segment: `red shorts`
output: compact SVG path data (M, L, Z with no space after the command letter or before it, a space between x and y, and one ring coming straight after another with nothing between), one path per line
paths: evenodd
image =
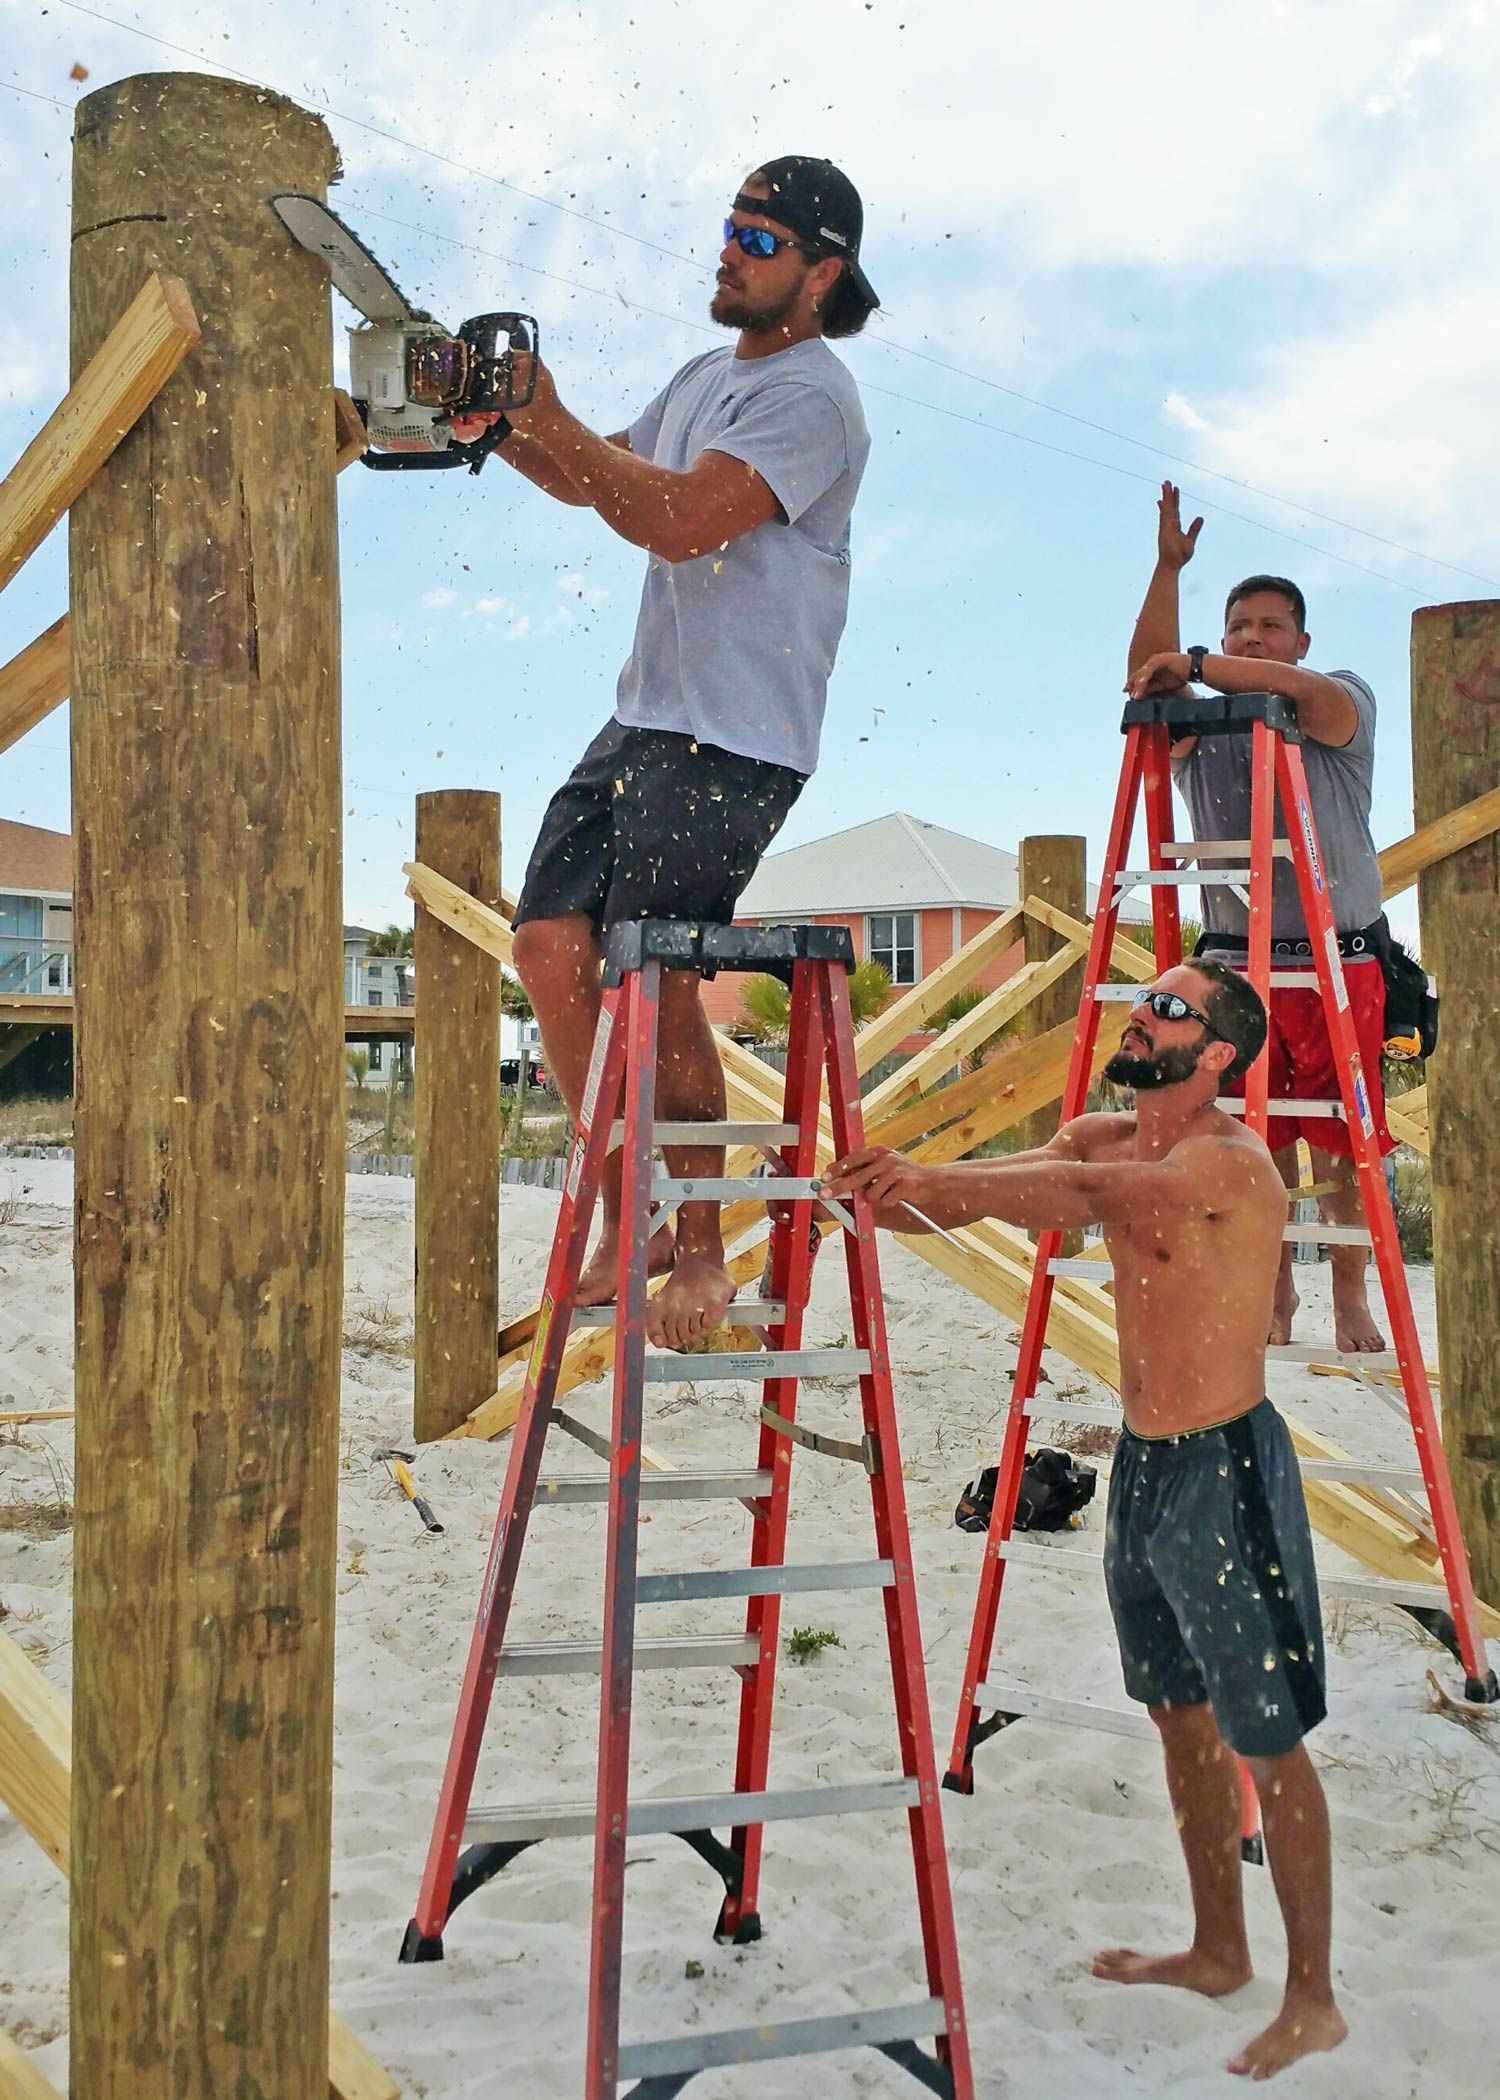
M1273 1104L1278 1096L1337 1101L1340 1093L1332 1046L1312 968L1308 968L1310 990L1275 987L1270 994L1268 1046L1268 1088ZM1379 1152L1383 1158L1396 1145L1386 1126L1381 1070L1385 999L1384 974L1377 959L1346 961L1344 972L1353 1024ZM1292 1146L1300 1136L1311 1148L1352 1160L1354 1149L1349 1128L1341 1117L1270 1115L1266 1139L1273 1152ZM1244 1077L1223 1086L1224 1096L1243 1097Z

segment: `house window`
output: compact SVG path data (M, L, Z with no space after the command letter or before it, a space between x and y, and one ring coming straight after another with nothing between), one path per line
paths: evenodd
M383 1005L383 991L376 989L369 989L367 993L367 1004L372 1007L379 1007Z
M383 1046L380 1042L372 1042L368 1047L368 1072L373 1073L378 1073L382 1070Z
M866 927L866 952L869 959L881 964L886 970L894 987L915 986L919 978L917 943L917 919L915 914L868 915Z

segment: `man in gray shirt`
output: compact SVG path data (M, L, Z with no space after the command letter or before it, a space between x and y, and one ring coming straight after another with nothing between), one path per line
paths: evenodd
M559 501L593 507L618 534L650 555L631 657L620 674L614 715L549 805L517 906L514 959L539 1019L548 1065L575 1117L585 1086L599 1008L601 936L615 923L651 917L730 922L738 897L816 764L827 685L847 613L850 515L870 446L855 382L823 339L856 334L878 303L859 262L863 207L851 182L827 161L786 155L746 178L726 222L711 318L737 331L736 345L693 358L626 430L603 438L568 413L541 365L531 406L515 414L501 456ZM687 1347L721 1322L733 1295L715 1203L686 1204L651 1243L651 1268L670 1280L648 1305L648 1337L658 1344ZM680 1121L724 1117L723 1072L692 974L669 971L662 976L658 1114ZM617 1152L605 1180L603 1233L579 1284L579 1303L608 1302L615 1294L620 1194ZM674 1175L705 1179L722 1172L722 1150L677 1147L667 1155ZM474 437L492 418L456 422L459 438Z
M1255 575L1229 593L1220 653L1179 648L1179 574L1193 555L1202 520L1182 530L1177 488L1164 482L1159 509L1158 558L1131 644L1127 690L1132 697L1180 691L1193 681L1227 693L1266 691L1288 698L1296 711L1308 784L1378 1146L1384 1155L1394 1147L1385 1122L1380 1074L1384 1019L1384 975L1374 937L1382 906L1382 885L1370 825L1375 699L1366 682L1349 670L1322 674L1301 667L1310 645L1302 592L1286 578ZM1292 864L1278 858L1273 871L1273 968L1306 971L1309 987L1272 988L1267 1049L1271 1098L1338 1099L1339 1088ZM1172 748L1173 775L1189 810L1197 840L1245 839L1250 833L1250 737L1181 738ZM1308 1143L1325 1222L1352 1225L1363 1223L1348 1127L1337 1118L1272 1114L1266 1134L1286 1186L1297 1186L1297 1139ZM1368 1306L1364 1247L1330 1246L1336 1343L1342 1351L1380 1351L1386 1344ZM1245 966L1248 908L1232 889L1206 883L1201 890L1205 932L1198 952ZM1297 1305L1289 1244L1284 1249L1269 1343L1288 1343ZM1285 820L1277 810L1276 835L1286 837Z

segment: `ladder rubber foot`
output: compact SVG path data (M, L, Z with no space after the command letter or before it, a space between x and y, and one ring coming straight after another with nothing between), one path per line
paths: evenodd
M441 1935L427 1936L422 1933L417 1921L414 1917L408 1923L398 1959L401 1964L409 1964L427 1962L441 1962L444 1958L444 1951Z
M1241 1857L1244 1864L1263 1865L1265 1860L1263 1836L1257 1835L1242 1837L1241 1848Z
M1467 1677L1465 1685L1465 1697L1468 1702L1479 1704L1500 1704L1500 1684L1495 1671L1491 1668L1483 1678Z
M762 1937L762 1926L759 1912L746 1912L731 1930L725 1926L722 1913L714 1934L715 1939L721 1944L740 1946L758 1943Z
M960 1772L949 1771L944 1774L941 1784L943 1789L953 1791L965 1796L972 1796L974 1789L974 1778L972 1766Z

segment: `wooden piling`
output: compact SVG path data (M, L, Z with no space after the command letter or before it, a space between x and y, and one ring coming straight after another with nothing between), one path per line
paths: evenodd
M420 1442L450 1435L495 1390L499 1317L500 1059L500 964L419 901L414 922L415 1029L415 1351L413 1437ZM446 790L417 797L416 861L496 911L500 903L500 802L493 791Z
M73 1690L71 2091L98 2100L322 2100L327 2092L332 1673L343 1186L339 656L329 293L323 267L293 244L266 201L278 189L324 194L338 161L324 124L274 93L206 75L164 74L116 82L79 103L75 131L71 350L75 377L154 269L184 281L203 338L72 505L70 571L75 801L77 1442Z
M1477 1593L1500 1600L1500 1276L1493 1250L1500 1223L1500 1128L1492 1051L1500 1013L1500 835L1489 832L1432 863L1418 879L1422 961L1435 980L1442 1001L1439 1048L1428 1064L1435 1284L1445 1441ZM1411 697L1415 821L1432 824L1493 789L1500 778L1500 600L1423 607L1412 616Z

